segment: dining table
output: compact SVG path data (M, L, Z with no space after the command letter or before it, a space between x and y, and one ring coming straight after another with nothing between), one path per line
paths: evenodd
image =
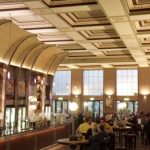
M68 138L64 138L62 139L58 139L57 142L58 144L69 145L71 150L75 150L77 148L78 144L79 146L84 145L89 143L89 140L86 139L82 140L71 140Z
M123 135L125 135L127 133L131 133L132 132L132 128L129 126L116 126L118 127L113 127L113 131L119 136L119 142L121 146L122 144L122 139Z

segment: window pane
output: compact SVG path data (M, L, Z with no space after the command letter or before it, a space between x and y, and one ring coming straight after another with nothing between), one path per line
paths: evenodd
M132 69L128 70L117 70L117 85L116 83L117 87L117 96L132 96L136 94L134 93L138 93L138 73L137 69Z
M87 70L83 72L83 81L84 95L102 95L103 93L103 71L101 70Z
M71 71L57 71L55 74L54 78L53 91L53 95L70 95L71 91Z

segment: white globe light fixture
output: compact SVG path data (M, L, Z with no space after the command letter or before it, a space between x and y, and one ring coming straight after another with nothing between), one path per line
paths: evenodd
M69 108L72 112L77 111L78 107L78 104L76 102L72 102L69 104Z
M75 123L74 112L77 111L78 107L78 104L76 102L72 102L69 104L69 108L71 112L72 110L72 135L75 135Z

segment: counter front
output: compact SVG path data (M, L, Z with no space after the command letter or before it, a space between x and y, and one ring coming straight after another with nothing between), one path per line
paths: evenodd
M71 132L71 126L68 122L68 124L65 124L57 126L44 129L30 131L18 134L2 137L0 139L0 150L39 150L45 147L47 147L51 145L56 143L58 139L65 138L69 137L69 136Z

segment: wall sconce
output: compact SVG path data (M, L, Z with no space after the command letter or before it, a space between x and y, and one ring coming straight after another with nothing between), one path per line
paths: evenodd
M36 76L34 79L34 82L36 85L37 81Z
M81 90L79 89L75 86L74 87L72 93L73 95L78 96L80 93L81 95Z
M106 97L110 99L111 98L113 94L105 94L108 96Z
M111 98L111 96L115 93L111 90L108 90L104 93L109 97L107 98Z
M149 95L149 91L148 90L144 90L142 91L141 92L142 96L143 94L143 99L146 100L147 98L148 93Z
M44 83L43 78L41 81L42 86Z
M7 79L10 79L10 71L8 71L7 74Z
M143 95L143 99L146 100L147 99L147 95Z
M108 95L108 98L111 98L111 95Z

